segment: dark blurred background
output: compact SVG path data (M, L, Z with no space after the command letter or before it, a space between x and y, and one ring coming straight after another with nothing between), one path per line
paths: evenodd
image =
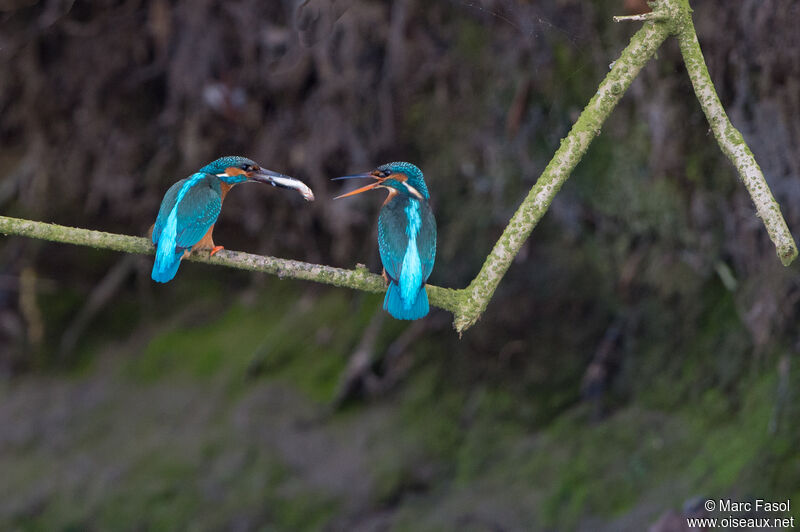
M447 313L437 309L419 323L396 322L381 312L381 296L189 263L168 286L150 282L151 259L6 236L0 239L0 528L7 530L645 530L684 530L679 515L700 512L704 498L800 499L798 376L799 267L782 268L742 184L714 141L690 87L674 40L669 40L632 86L512 266L479 323L458 339ZM425 172L439 226L439 245L432 283L459 288L467 284L639 23L614 24L610 17L649 9L638 0L579 1L159 0L1 0L0 5L0 213L125 234L145 234L169 185L221 155L240 154L308 182L318 198L314 204L272 187L237 187L227 198L214 238L229 249L380 271L375 235L380 193L334 203L343 186L328 179L394 160L414 161ZM712 77L734 124L743 131L797 238L800 234L800 3L793 0L694 0L695 22Z

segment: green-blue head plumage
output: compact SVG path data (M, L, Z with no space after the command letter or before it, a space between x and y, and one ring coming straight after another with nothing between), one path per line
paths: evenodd
M341 177L334 179L371 178L377 180L373 183L337 197L338 198L350 196L376 188L386 188L395 193L427 200L430 196L422 172L416 165L406 162L393 162L380 166L371 172Z
M266 183L279 187L297 190L308 201L313 201L314 197L313 193L309 187L299 180L261 167L251 159L239 156L226 156L218 159L201 168L199 172L214 175L226 184L231 185L251 181Z
M378 171L386 173L388 178L382 184L386 186L390 186L403 194L416 196L413 192L415 189L424 199L429 199L429 195L422 171L416 165L406 162L392 162L381 166L377 168Z
M258 170L259 166L253 160L239 156L228 156L219 158L200 169L200 172L214 175L224 182L231 185L248 181L247 172L252 172Z

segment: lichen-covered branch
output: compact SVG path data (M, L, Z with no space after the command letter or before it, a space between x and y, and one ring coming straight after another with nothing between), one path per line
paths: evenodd
M382 277L371 273L363 266L350 270L292 260L224 250L211 257L206 253L192 253L186 260L246 270L273 274L283 278L291 278L305 280L376 293L385 292L385 284ZM116 234L8 217L0 216L0 234L23 236L51 241L131 253L152 255L156 251L153 245L147 238ZM429 299L431 304L452 312L456 311L457 298L453 297L454 290L433 286L428 286Z
M677 34L682 55L697 98L720 147L736 168L755 205L757 213L764 224L782 262L786 267L797 257L798 251L794 240L782 215L779 205L773 196L761 170L740 132L731 123L720 101L709 74L696 34L687 3L686 8L678 25L679 30Z
M615 17L615 20L638 20L647 22L633 37L602 83L538 180L514 215L476 277L461 295L462 303L455 317L455 328L460 332L472 326L480 317L510 265L534 227L544 215L556 194L587 150L591 142L632 81L670 33L678 36L683 56L700 102L722 149L738 169L784 265L788 265L798 255L795 243L759 167L741 135L730 123L717 96L702 57L691 17L691 9L687 0L656 0L653 12L633 17Z
M507 270L523 244L549 207L555 196L585 153L592 141L600 132L601 127L633 80L653 55L669 34L668 26L655 22L648 22L633 37L600 85L596 93L585 108L567 136L562 140L559 148L505 229L477 276L466 289L460 309L455 318L455 328L460 332L470 327L478 320Z
M430 303L453 313L455 327L459 334L477 322L516 255L594 139L600 132L601 127L633 80L669 35L676 35L697 96L720 146L740 173L783 263L787 266L797 255L797 248L763 175L740 132L732 126L719 100L707 70L692 22L688 0L655 0L653 13L628 17L615 17L615 20L646 21L642 28L636 33L613 66L542 174L510 221L477 275L467 288L456 290L427 285ZM238 252L222 251L211 258L205 253L193 254L188 260L306 280L381 294L385 289L383 279L360 266L351 270ZM0 233L11 234L131 253L153 254L154 246L147 239L55 225L0 216Z

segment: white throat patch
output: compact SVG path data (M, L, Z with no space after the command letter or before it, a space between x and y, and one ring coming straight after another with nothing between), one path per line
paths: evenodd
M424 199L420 192L415 188L411 186L405 181L403 181L403 184L410 193L417 198L421 200Z

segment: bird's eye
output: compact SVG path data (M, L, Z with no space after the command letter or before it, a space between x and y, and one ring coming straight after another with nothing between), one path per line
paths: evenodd
M254 170L254 168L252 165L248 164L242 164L240 168L245 171L248 172L250 172Z

